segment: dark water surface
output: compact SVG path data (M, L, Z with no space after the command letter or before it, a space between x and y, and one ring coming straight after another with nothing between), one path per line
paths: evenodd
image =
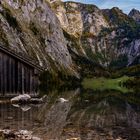
M44 103L40 105L28 105L19 107L14 105L8 104L0 104L0 127L1 129L10 127L10 129L23 130L33 131L33 134L45 140L64 140L72 138L77 138L77 140L114 140L118 139L135 140L140 140L140 92L128 93L123 93L113 90L100 91L75 89L76 90L58 92L57 90L50 92L46 92L47 96ZM67 99L64 102L59 99L61 98Z

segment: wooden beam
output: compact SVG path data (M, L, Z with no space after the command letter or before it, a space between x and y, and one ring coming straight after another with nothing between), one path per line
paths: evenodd
M44 71L44 68L40 66L39 65L39 64L34 63L32 60L20 55L9 48L4 47L0 45L0 51L5 53L6 54L7 54L15 59L19 59L17 60L22 62L21 63L27 64L27 65L35 68L40 71Z

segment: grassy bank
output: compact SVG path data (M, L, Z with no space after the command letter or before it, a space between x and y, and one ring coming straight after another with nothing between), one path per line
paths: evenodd
M113 79L108 79L103 77L99 78L93 78L89 79L87 78L83 80L82 84L85 89L89 89L100 90L105 90L109 89L112 90L116 90L120 91L124 93L129 92L130 90L123 86L122 86L124 82L130 79L134 79L126 76L122 76L124 77Z

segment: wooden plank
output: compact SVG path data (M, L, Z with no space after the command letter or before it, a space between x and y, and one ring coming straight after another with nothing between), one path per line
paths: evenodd
M36 95L38 92L39 80L38 76L35 76L35 91Z
M10 56L9 58L6 54L6 93L10 93L10 80L11 82L10 73L11 69L10 68L10 64L9 66L10 62Z
M31 93L29 94L32 94L33 86L32 73L32 68L30 71L30 76L29 74L30 78L30 85L29 83L30 87L28 88L30 88L29 92Z
M2 92L2 55L0 51L0 95Z
M27 92L30 93L30 70L29 67L27 71L28 75L26 76L28 76L27 83Z
M10 80L11 78L10 85L11 85L10 89L10 93L14 93L14 79L15 77L13 73L14 73L14 62L12 58L10 63L12 64L10 64L11 66L10 65L11 69Z
M21 93L24 94L24 89L25 91L24 86L24 82L25 77L24 73L25 75L24 70L24 66L25 65L21 64Z
M8 55L8 56L13 58L16 59L23 64L25 64L34 68L39 69L37 70L42 71L45 69L43 68L42 68L37 64L30 59L22 56L17 53L16 53L8 48L4 47L0 45L0 51L3 52L3 53Z
M3 96L4 90L4 71L3 73L4 69L3 71L4 67L4 56L2 52L1 55L1 66L2 64L1 71L1 92Z
M21 64L22 63L18 62L18 91L20 95L22 92L22 69Z
M3 54L3 95L5 95L6 91L6 56L7 55Z
M17 94L17 85L16 87L17 81L16 82L17 77L16 79L17 76L16 73L17 71L16 66L16 62L13 58L12 60L12 83L13 89L12 87L12 92Z
M4 95L7 91L7 59L5 54L4 57Z
M25 80L24 78L25 82L25 92L28 93L28 67L25 67Z
M8 76L9 81L8 79L9 87L8 85L9 89L8 87L9 93L11 93L11 80L12 82L11 75L11 58L9 56L8 68L9 66L9 73L8 71L9 75L9 78Z
M25 93L28 93L28 68L26 67L24 67L25 72L24 70L25 73L24 74L24 89Z
M14 87L13 88L15 89L15 93L18 93L18 74L19 76L18 72L19 74L18 66L18 62L19 61L15 60L14 64L15 78L15 85L13 85ZM14 73L14 72L13 71L13 73ZM14 78L14 75L13 76Z
M20 64L17 60L17 65L16 63L17 67L17 93L20 93L20 83L21 85L20 78Z
M35 79L34 75L34 71L33 69L32 78L32 92L35 93Z
M36 88L38 83L38 79L35 75L34 72L34 68L24 63L23 63L17 59L14 58L3 52L0 52L0 93L4 94L3 95L10 93L34 93L36 92Z

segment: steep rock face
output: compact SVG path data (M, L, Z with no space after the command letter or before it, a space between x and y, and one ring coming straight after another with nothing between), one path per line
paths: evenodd
M60 1L55 1L57 2L51 4L53 5L52 8L55 9L56 9L56 14L58 18L60 21L61 25L65 31L66 31L71 35L75 35L73 36L78 37L82 34L83 24L82 20L82 16L80 12L81 11L76 10L78 11L75 11L76 7L77 9L78 7L79 6L74 3L69 3L72 5L70 5L71 7L70 8L66 5ZM66 9L65 6L69 8L70 9Z
M91 47L93 51L95 51L95 47L93 44L92 40L90 40L90 38L98 35L103 27L110 27L103 16L102 12L95 6L93 5L87 5L79 3L71 2L67 2L65 3L56 1L51 4L51 5L57 16L60 21L62 27L64 31L68 33L70 35L80 40L79 46L81 51L79 53L83 52L81 53L85 55L86 55L86 51L82 45L81 46L82 42L84 46L85 43L84 42L86 41L90 47ZM83 42L80 41L83 39L81 39L83 36L84 38ZM71 41L76 41L74 40L73 40Z
M129 14L130 18L131 17L139 23L140 23L140 11L135 9L132 9Z
M137 60L140 55L140 39L137 40L133 41L130 45L130 49L127 51L129 51L128 53L129 63L130 61L129 65L131 65L135 60L136 58Z
M111 52L108 56L112 56L107 60L110 60L110 66L117 66L122 67L131 65L135 59L139 56L139 51L140 47L138 42L139 42L140 37L139 36L140 26L132 18L125 14L119 9L115 7L110 10L103 10L103 13L107 20L111 26L109 29L102 30L100 38L102 38L100 39L106 38L106 42L108 46L108 42L112 44L110 48L109 46L108 48Z
M50 71L54 72L59 71L64 71L64 70L68 73L76 75L75 69L79 70L81 66L77 65L77 66L74 65L72 59L74 54L77 58L75 62L86 61L83 63L92 63L89 61L95 62L104 66L121 67L127 66L139 63L140 53L140 47L139 43L140 35L140 25L136 23L133 18L123 13L120 9L116 8L101 10L94 5L83 4L79 3L71 2L63 2L59 0L42 0L44 1L36 0L21 0L23 1L15 0L2 0L0 6L0 45L7 47L20 54L24 56L30 57L44 67ZM90 59L85 61L85 58Z
M139 45L136 46L134 42L138 40L139 38L139 25L130 17L122 12L119 8L115 7L111 9L101 10L97 7L95 5L91 5L72 2L66 2L64 3L60 1L55 1L51 3L52 8L55 12L60 22L63 29L69 36L67 35L66 37L69 43L70 48L74 50L77 54L82 55L83 55L96 62L104 66L114 66L121 67L129 65L134 62L133 61L139 54ZM133 54L132 50L135 50L135 53ZM74 41L78 43L73 44ZM71 39L72 35L74 37Z
M74 73L73 67L72 60L67 48L65 38L64 38L62 30L60 26L59 21L54 13L51 9L48 2L44 0L43 1L37 0L21 0L23 1L15 0L2 0L0 6L0 44L6 47L8 47L14 51L23 55L24 56L30 57L36 61L42 66L49 70L50 71L58 71L66 69L71 73Z

